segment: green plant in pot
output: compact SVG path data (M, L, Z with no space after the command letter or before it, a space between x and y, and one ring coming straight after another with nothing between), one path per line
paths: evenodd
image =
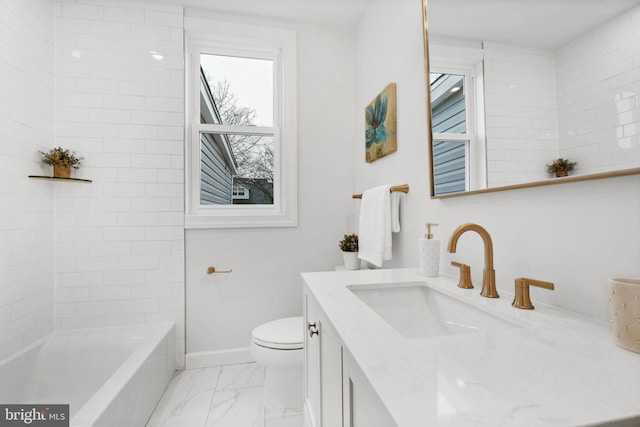
M569 172L573 170L577 163L575 162L571 162L567 159L557 158L551 165L546 165L548 172L556 175L556 177L563 177L567 176Z
M64 149L60 147L56 147L47 152L39 151L42 156L42 163L53 166L53 176L60 178L69 178L71 174L71 169L79 169L83 158L76 155L76 153L72 152L68 149Z
M358 234L345 234L343 239L339 243L340 248L343 252L343 256L345 269L350 270L356 270L360 269L360 261L358 258Z

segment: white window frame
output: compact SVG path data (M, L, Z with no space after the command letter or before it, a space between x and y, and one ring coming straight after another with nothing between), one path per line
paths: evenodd
M436 73L464 75L465 106L466 116L466 134L433 133L433 141L440 140L464 142L466 147L465 187L467 191L487 188L486 136L485 131L483 50L475 48L454 46L450 45L437 46L430 47L430 73Z
M297 226L297 186L296 65L296 31L276 29L204 19L185 17L186 120L185 137L185 228L234 228L257 227L286 227ZM200 134L208 132L273 136L274 162L274 203L270 205L200 205ZM237 126L200 124L200 54L212 54L272 60L274 65L274 109L273 126Z

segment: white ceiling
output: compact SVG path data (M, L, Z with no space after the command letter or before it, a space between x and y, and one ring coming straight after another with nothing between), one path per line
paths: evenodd
M292 21L334 26L346 28L352 28L358 23L362 14L369 2L374 1L390 1L388 0L155 0L159 2L178 4L193 8L222 11L228 13L258 16L288 21Z
M603 24L635 6L640 5L640 0L427 0L429 27L429 34L433 36L504 42L542 48L558 48L595 27ZM187 7L221 11L228 13L263 17L333 26L351 29L357 25L367 6L375 2L416 2L416 14L420 14L421 0L155 0L159 2L183 5Z
M608 22L631 8L640 4L640 0L427 0L428 26L429 34L433 36L503 42L518 45L551 49L556 49L594 28Z

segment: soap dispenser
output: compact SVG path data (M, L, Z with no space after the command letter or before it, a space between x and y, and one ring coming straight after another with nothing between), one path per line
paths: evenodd
M427 233L424 237L419 239L419 273L424 276L431 277L437 277L439 274L440 240L434 240L431 231L431 227L439 225L432 223L426 223Z

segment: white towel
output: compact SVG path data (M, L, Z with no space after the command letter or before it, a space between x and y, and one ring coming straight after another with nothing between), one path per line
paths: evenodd
M401 192L393 192L390 194L391 200L390 199L391 219L391 232L396 233L400 231L400 221L399 212L400 198L402 194Z
M394 194L393 203L390 191L391 185L382 185L363 192L360 212L359 227L359 253L358 258L365 260L376 266L380 267L383 260L390 260L392 257L392 243L391 232L400 230L398 214L399 200L399 194Z

